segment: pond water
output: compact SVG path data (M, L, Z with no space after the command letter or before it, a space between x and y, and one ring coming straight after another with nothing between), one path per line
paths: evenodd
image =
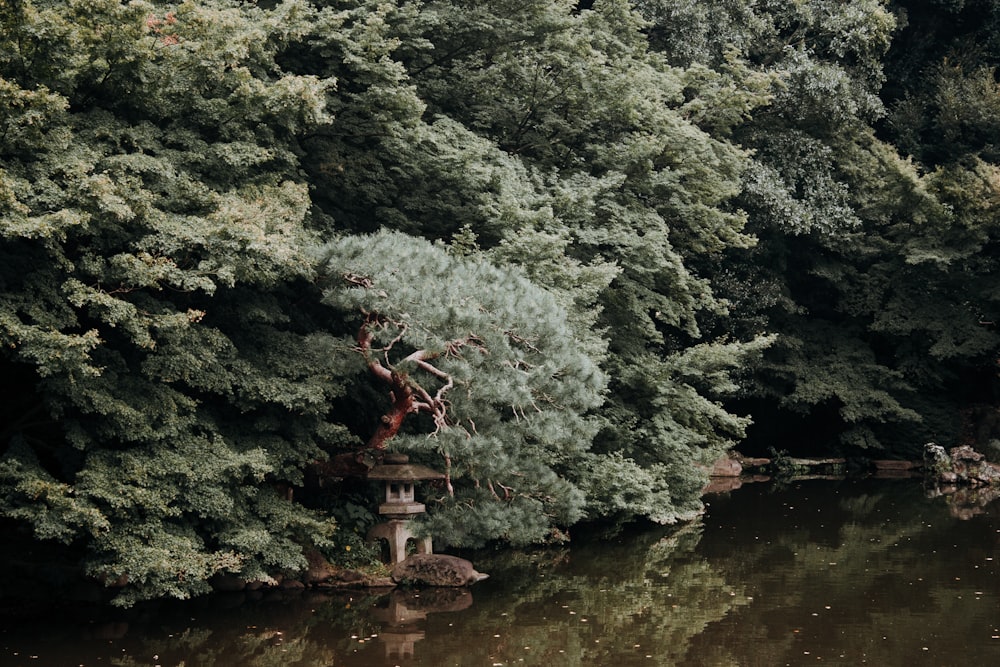
M752 484L726 494L710 496L707 514L683 528L647 530L605 539L575 535L574 547L523 554L475 554L474 564L492 578L464 590L399 591L382 595L323 595L307 593L289 597L219 597L182 604L164 604L102 618L7 624L0 629L0 665L324 666L463 665L627 666L636 665L913 665L1000 664L1000 508L989 506L979 515L958 512L945 497L927 498L918 481L803 481L786 485Z

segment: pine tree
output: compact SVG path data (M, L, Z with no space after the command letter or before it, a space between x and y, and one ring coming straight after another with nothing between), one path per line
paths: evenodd
M350 236L333 241L319 250L326 286L323 302L345 313L355 324L355 333L343 343L362 358L371 382L385 395L383 413L372 427L367 447L378 450L390 448L419 455L446 473L443 495L429 506L429 530L439 542L472 547L500 538L517 545L539 541L581 519L584 499L573 479L597 429L590 412L602 403L605 380L596 363L576 343L564 311L551 294L529 282L519 270L493 267L480 253L461 257L427 241L395 232L381 232L371 236Z

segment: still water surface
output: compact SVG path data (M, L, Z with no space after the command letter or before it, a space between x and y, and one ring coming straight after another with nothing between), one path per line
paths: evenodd
M0 665L94 665L203 667L457 665L629 666L634 665L919 665L1000 664L1000 507L969 518L957 519L946 498L927 499L918 481L805 481L781 487L754 483L725 495L710 496L707 515L692 525L586 540L577 534L572 548L517 555L475 555L475 565L492 577L469 590L399 591L384 595L326 596L308 593L285 599L230 597L150 608L114 618L40 622L0 627Z

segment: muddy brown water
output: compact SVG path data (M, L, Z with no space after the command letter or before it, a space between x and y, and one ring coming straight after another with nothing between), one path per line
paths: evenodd
M470 589L403 591L380 595L223 596L180 604L152 605L126 613L108 612L72 619L56 617L6 622L0 629L0 666L85 665L213 667L455 665L629 666L634 665L929 665L1000 664L1000 507L992 505L977 515L957 511L946 498L928 498L916 479L753 484L709 498L704 517L687 526L628 532L615 537L575 535L573 547L518 554L476 554L475 565L492 577Z

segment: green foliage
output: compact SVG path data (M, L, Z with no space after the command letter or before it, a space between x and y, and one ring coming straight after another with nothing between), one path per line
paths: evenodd
M202 592L215 572L263 581L304 567L303 548L324 547L345 563L372 557L358 538L373 517L352 494L291 502L286 489L305 484L310 465L330 454L389 444L447 472L451 487L430 500L425 529L451 544L556 540L580 518L672 522L698 512L705 464L754 432L746 409L823 428L839 449L908 456L918 442L958 440L962 426L986 444L998 435L968 420L995 407L998 309L997 17L995 3L690 0L335 2L325 0L152 2L22 0L0 6L0 368L11 382L0 389L0 515L62 548L94 577L129 582L118 602Z
M908 25L908 15L880 3L808 3L640 3L652 25L651 42L678 64L697 59L719 66L721 53L774 78L771 101L731 130L733 138L755 151L738 200L748 213L748 229L758 236L757 247L727 252L725 274L734 277L717 285L733 308L712 327L738 324L744 334L766 328L780 332L746 395L763 398L764 413L780 420L799 413L846 450L880 448L893 455L913 455L921 441L957 439L959 405L973 396L961 378L981 388L990 381L985 359L997 350L990 299L973 287L978 282L959 268L966 251L979 252L989 232L974 242L959 214L977 198L990 201L989 178L969 177L956 200L936 186L945 173L925 175L916 166L900 159L894 147L879 140L872 125L884 115L880 91L887 62L891 73L900 73L911 53L890 51L897 44L911 44L912 32L935 30L925 15ZM916 69L909 80L889 81L889 91L923 91L895 104L892 130L912 144L943 142L959 151L988 104L990 84L985 74L963 83L952 67L950 85L939 84L934 94ZM946 114L931 132L922 112L932 94L949 95ZM712 28L702 27L693 43L672 27L673 21L703 25L710 15ZM988 262L973 261L982 277L994 273ZM755 301L745 293L756 282L763 297ZM974 226L981 230L987 216L979 216Z
M207 590L205 580L216 571L233 571L250 580L304 567L301 544L322 544L330 530L327 522L273 492L272 484L301 482L303 465L322 455L319 444L343 431L326 417L327 405L339 390L336 362L315 349L307 323L289 309L295 282L311 278L305 224L310 204L305 185L298 181L292 136L323 119L325 80L283 73L273 60L280 47L310 24L305 3L285 3L271 11L228 3L188 3L175 7L110 2L22 3L4 15L1 153L4 157L0 203L0 338L8 363L33 368L40 409L60 425L64 440L54 439L51 427L19 432L3 455L2 514L31 524L37 537L85 547L87 572L108 581L128 579L118 603L166 595L182 597Z

